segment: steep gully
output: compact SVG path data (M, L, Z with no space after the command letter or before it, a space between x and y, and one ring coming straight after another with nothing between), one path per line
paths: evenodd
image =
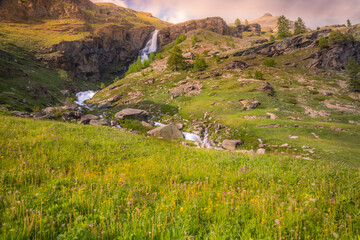
M152 36L150 40L146 43L145 47L141 50L140 49L139 55L141 59L142 62L148 59L150 54L157 51L158 43L158 36L159 30L154 30L156 31L152 32ZM198 135L192 133L184 132L183 133L185 139L191 141L198 143L202 147L210 147L208 129L206 128L204 135L204 139L203 139ZM86 103L85 102L90 99L98 92L96 91L89 90L89 91L78 92L76 95L77 99L75 103L83 107L87 107ZM157 122L155 122L154 126L163 126L164 124Z

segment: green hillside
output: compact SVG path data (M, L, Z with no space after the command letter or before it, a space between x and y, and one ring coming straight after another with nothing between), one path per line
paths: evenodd
M240 148L249 150L258 148L260 138L267 146L267 150L271 152L291 154L299 157L315 159L328 159L351 163L359 166L359 143L360 126L353 123L360 121L360 102L352 98L347 86L348 82L345 72L324 69L308 68L309 60L302 60L318 49L316 48L296 51L290 54L271 58L261 55L254 55L242 57L233 57L232 54L251 45L251 41L247 39L239 39L201 30L189 34L186 41L178 44L185 56L192 52L204 58L208 66L204 71L189 70L176 72L167 69L167 58L172 50L171 45L157 55L157 59L147 68L140 72L131 74L104 89L94 96L92 103L103 103L115 96L122 96L109 110L114 113L121 109L129 107L138 108L150 111L156 121L167 123L185 123L185 131L193 131L196 125L209 126L214 123L228 126L228 130L218 130L210 127L209 131L212 139L220 146L222 139L242 139L246 143ZM174 90L183 82L196 83L201 85L201 89L195 94L182 93L179 97L172 97ZM256 108L244 110L243 100L251 102L256 100L262 104ZM236 67L230 67L237 61L242 61L250 66L242 70ZM302 146L309 146L315 153L310 153ZM198 42L194 48L192 41L195 35ZM275 114L278 119L270 119L269 113ZM293 148L278 148L286 143ZM289 139L289 135L295 135L299 139ZM275 66L268 66L269 59ZM263 76L256 79L256 72ZM264 84L271 89L264 88Z

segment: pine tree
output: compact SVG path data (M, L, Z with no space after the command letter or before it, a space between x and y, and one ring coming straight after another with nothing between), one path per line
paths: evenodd
M235 26L237 26L241 25L241 22L239 18L238 17L235 21Z
M353 57L348 58L348 62L346 68L350 81L351 90L358 92L360 92L360 77L359 75L360 71L360 67Z
M278 28L278 37L279 39L283 39L287 37L291 36L290 27L290 21L283 15L278 18L277 26Z
M172 50L168 60L167 63L168 68L173 71L176 71L185 69L186 65L186 63L184 58L182 55L182 51L179 46L174 46L173 50Z
M299 35L307 32L307 30L305 24L301 18L299 17L297 21L295 21L294 26L294 35Z
M245 26L248 26L249 24L248 20L246 18L245 22Z
M350 19L348 19L347 22L347 26L350 27L352 26Z

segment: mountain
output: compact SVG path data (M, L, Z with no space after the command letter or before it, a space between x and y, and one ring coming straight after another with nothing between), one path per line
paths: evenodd
M262 29L269 32L275 31L276 33L277 29L277 24L278 16L273 16L269 13L267 13L262 16L262 17L249 21L250 24L252 24L256 23L260 25L261 25ZM292 27L294 25L294 21L290 21Z

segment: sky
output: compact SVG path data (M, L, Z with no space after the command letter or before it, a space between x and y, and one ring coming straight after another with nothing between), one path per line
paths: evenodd
M345 24L347 19L350 19L353 24L360 23L360 0L91 0L94 2L111 2L118 5L136 10L150 12L156 17L169 22L176 23L187 21L187 20L218 16L223 18L229 23L233 23L237 17L243 21L246 19L250 20L258 18L266 13L270 13L274 16L284 15L291 20L296 20L299 16L303 19L308 27L314 28L321 26L336 24Z

